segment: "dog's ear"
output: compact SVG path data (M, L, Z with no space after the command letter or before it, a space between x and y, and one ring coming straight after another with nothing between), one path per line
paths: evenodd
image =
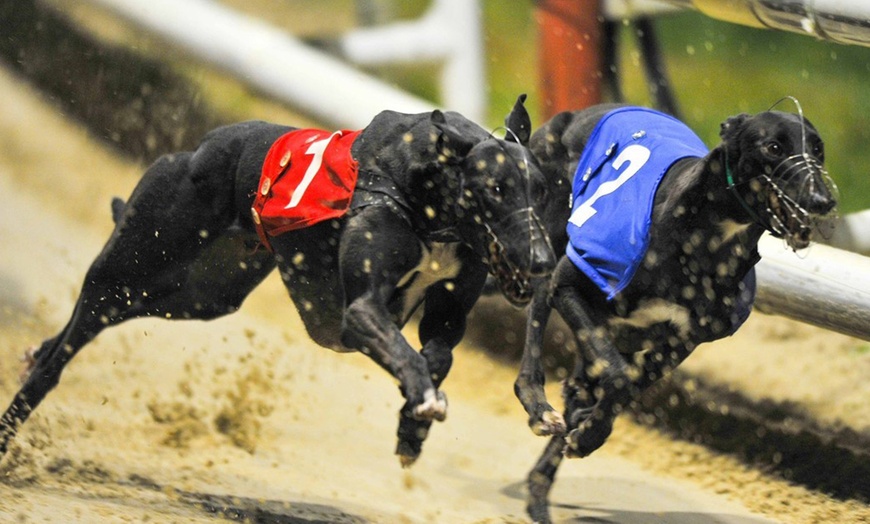
M531 133L531 124L529 115L524 105L527 95L522 93L517 99L511 111L507 116L505 120L505 126L509 131L504 140L516 142L518 140L521 145L528 146Z
M731 117L721 124L720 129L720 136L724 142L732 142L738 135L746 120L750 118L750 114L743 113Z
M448 161L464 158L472 148L476 142L471 140L458 129L447 122L445 116L441 111L436 109L432 113L430 119L433 126L438 129L439 133L436 141L436 145L439 155L443 155Z

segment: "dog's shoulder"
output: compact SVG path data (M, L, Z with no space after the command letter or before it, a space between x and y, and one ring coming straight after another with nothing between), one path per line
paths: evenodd
M554 116L531 135L530 148L538 160L543 164L549 164L563 172L573 174L572 165L575 167L587 144L590 137L600 120L606 115L616 109L627 106L621 104L599 104L582 110L561 112Z
M385 143L394 142L401 139L406 133L411 132L416 128L421 128L427 125L430 117L429 113L408 114L390 110L384 110L377 114L367 126L362 131L360 138L363 143Z
M377 114L361 133L360 143L364 148L367 143L373 147L381 147L385 145L403 144L408 145L432 143L437 135L436 122L442 126L449 126L468 140L476 142L486 139L489 135L484 129L459 113L451 111L442 112L436 111L425 113L408 114L390 110L384 110Z

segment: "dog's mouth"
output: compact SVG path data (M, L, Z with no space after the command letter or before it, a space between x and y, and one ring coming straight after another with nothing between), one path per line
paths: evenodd
M770 177L763 177L768 188L766 200L769 230L774 236L782 238L795 251L807 248L816 237L830 237L833 221L836 215L837 188L820 162L802 155L795 155L801 157L784 170L783 176L777 176L776 169Z
M489 271L495 278L503 295L514 306L521 307L527 304L532 298L532 289L529 273L521 270L509 261L505 248L497 238L493 238L488 247L488 259Z
M788 245L794 250L800 250L809 246L813 237L813 220L809 213L793 203L791 199L775 191L771 191L768 196L768 212L771 218L771 231L775 236L783 238Z
M531 300L533 293L532 278L549 275L555 266L556 258L545 230L535 211L529 207L517 210L505 217L493 228L485 223L488 242L485 260L489 268L490 274L494 276L503 294L510 303L518 307L524 306ZM503 237L508 244L502 243Z

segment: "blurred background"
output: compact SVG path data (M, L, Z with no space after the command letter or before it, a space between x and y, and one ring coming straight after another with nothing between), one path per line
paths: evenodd
M145 161L185 143L192 143L214 123L256 117L285 116L276 109L311 117L304 107L292 107L252 87L242 79L230 79L180 46L113 15L106 1L74 2L67 0L3 0L0 4L0 21L3 27L0 52L3 63L39 84L66 113L88 123L94 134L115 144L121 150ZM840 187L843 213L870 207L870 192L862 185L870 158L866 112L870 106L870 48L833 43L802 35L723 22L692 9L674 10L648 9L647 32L652 29L680 116L710 145L717 143L719 123L734 113L763 111L787 94L796 97L826 140L829 170ZM486 126L498 126L518 94L527 92L534 125L539 125L552 109L544 100L541 56L558 52L541 48L542 38L556 30L544 19L582 15L590 21L602 16L594 1L480 0L478 4L482 84L481 108L470 115ZM339 53L341 39L356 29L414 21L426 16L436 3L429 0L224 0L218 3L285 31L326 52ZM431 103L466 112L448 103L441 87L445 60L426 52L363 68L387 83ZM630 18L611 20L616 40L615 72L625 101L655 106L644 67L637 17L646 12L625 8ZM604 75L607 71L583 71L583 64L564 64L578 75ZM275 55L269 64L280 70L294 67ZM448 43L464 35L442 29L441 37ZM611 100L614 96L604 87L600 99ZM462 99L478 98L473 86ZM574 14L557 12L572 3ZM431 45L417 44L424 49L439 47L433 38ZM637 2L609 2L629 7ZM185 20L193 31L198 21ZM215 44L226 39L216 33Z

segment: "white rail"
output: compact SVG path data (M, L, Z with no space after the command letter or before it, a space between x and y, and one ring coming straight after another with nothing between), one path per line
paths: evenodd
M302 109L325 124L355 129L365 127L378 112L389 109L410 113L431 111L437 104L413 96L369 76L335 58L311 48L281 30L209 0L90 0L186 49L197 57L226 71L269 95Z
M870 255L870 209L852 213L847 215L838 220L836 226L830 239L826 240L825 243L830 246L865 255Z
M756 267L757 273L758 291L755 306L761 312L776 314L870 341L870 258L821 244L813 244L809 249L795 254L779 240L765 235L758 246L762 259Z
M843 44L870 46L870 1L866 0L643 0L605 0L604 9L605 15L611 18L627 18L644 14L657 14L663 10L663 2L679 8L693 8L713 18L754 27L774 29L803 34Z

